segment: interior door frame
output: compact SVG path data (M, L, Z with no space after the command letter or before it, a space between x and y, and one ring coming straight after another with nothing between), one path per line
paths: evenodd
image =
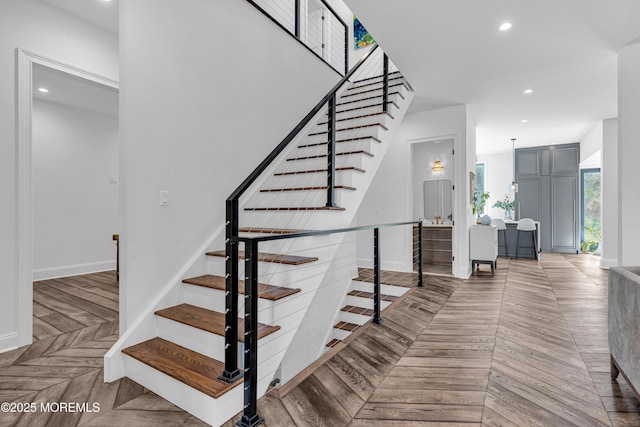
M17 346L21 347L32 343L33 324L33 230L32 180L32 123L33 69L34 64L40 65L119 90L119 82L92 72L52 58L20 48L15 48L16 77L15 85L16 119L16 220L17 242L17 274L18 296L17 300L18 316L18 329Z

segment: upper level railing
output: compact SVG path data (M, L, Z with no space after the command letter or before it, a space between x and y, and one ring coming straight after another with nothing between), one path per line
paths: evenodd
M348 26L344 21L325 0L247 0L274 22L297 39L307 48L341 75L346 75L349 69Z

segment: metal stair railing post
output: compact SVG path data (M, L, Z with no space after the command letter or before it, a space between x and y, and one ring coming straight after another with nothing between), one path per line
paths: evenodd
M243 356L245 361L244 392L244 403L243 415L237 425L241 427L254 427L263 423L264 419L257 414L257 385L258 379L257 375L258 357L258 249L259 241L253 240L245 244L245 306L244 329L244 337L245 347Z
M423 241L423 237L422 221L418 225L418 255L417 253L418 261L418 274L419 272L418 281L418 286L423 288L423 268L422 259L423 253L422 249Z
M353 75L366 61L378 47L378 44L366 54L303 119L235 190L226 200L226 242L225 246L226 252L225 275L226 279L225 292L225 369L219 379L231 383L240 378L242 374L238 368L237 346L238 288L238 281L239 207L239 200L242 195L305 127L321 110L344 84L348 82Z
M385 53L383 57L383 98L382 102L383 106L383 112L388 112L388 92L389 78L388 80L389 74L389 63L387 54Z
M388 224L383 224L336 229L308 231L289 234L281 234L258 237L243 237L237 239L245 244L245 317L244 324L245 348L243 356L245 362L244 391L244 403L243 418L236 424L241 427L254 427L265 422L257 413L258 322L258 246L260 242L291 239L296 238L352 232L374 229L374 278L376 299L374 299L377 308L374 317L374 323L381 324L382 320L380 314L380 277L379 228L412 225L416 225L417 221Z
M237 342L238 330L238 323L237 319L238 315L238 263L239 251L238 244L239 217L238 198L233 198L226 201L226 239L225 246L226 252L225 267L226 271L225 314L225 368L219 379L228 383L232 383L239 379L243 375L238 368L238 346Z
M380 304L380 282L381 278L380 265L380 251L379 228L374 228L373 258L374 266L374 308L373 323L377 324L381 324L383 321L380 313L381 309Z
M328 109L328 131L327 164L327 197L326 206L330 208L335 207L335 178L336 164L335 166L336 158L335 146L336 134L336 97L335 92L329 100Z

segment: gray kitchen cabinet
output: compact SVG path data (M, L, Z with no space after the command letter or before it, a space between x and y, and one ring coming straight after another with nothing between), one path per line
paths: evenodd
M540 246L542 251L574 253L579 250L579 214L578 210L579 192L579 143L516 149L516 177L519 188L516 198L516 219L530 218L541 223L541 237Z

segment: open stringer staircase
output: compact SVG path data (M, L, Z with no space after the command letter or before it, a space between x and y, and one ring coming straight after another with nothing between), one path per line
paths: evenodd
M326 207L327 181L327 108L322 109L255 183L240 203L240 232L244 235L277 233L292 233L301 230L349 227L413 96L410 87L401 74L391 66L388 75L388 112L383 111L382 50L377 49L338 91L336 100L336 174L335 179L336 207ZM155 310L153 318L158 335L123 349L124 371L127 376L211 425L220 425L243 409L243 380L228 384L217 379L224 367L225 253L219 246L207 252L205 274L185 278L180 285L181 303ZM322 335L315 338L310 359L290 354L296 349L309 347L304 333L298 331L317 292L331 269L345 269L350 277L356 276L355 254L345 258L341 253L345 234L319 238L311 237L265 243L260 249L258 396L262 396L275 376L286 381L322 354L333 334L332 329L346 298L347 286L333 307L323 308L327 313ZM240 318L238 354L242 354L243 326ZM293 361L288 374L282 365L284 356ZM244 300L240 295L240 314ZM240 294L245 285L240 282Z

